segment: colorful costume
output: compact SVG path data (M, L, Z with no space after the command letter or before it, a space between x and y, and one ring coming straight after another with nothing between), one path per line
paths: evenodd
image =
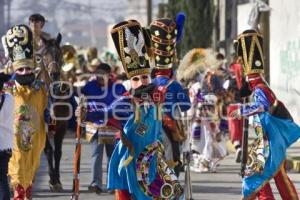
M116 189L116 198L123 199L149 199L166 198L170 199L177 198L182 195L182 189L173 170L166 164L163 154L164 151L161 139L162 122L161 103L161 97L157 99L155 85L149 84L132 91L132 95L128 93L127 95L120 98L107 108L98 108L93 112L87 114L87 116L98 117L99 119L105 115L109 117L113 116L119 120L123 120L125 124L121 136L121 141L117 143L116 147L111 158L108 175L108 189ZM120 57L128 78L134 77L140 75L148 76L150 72L149 61L149 57L146 49L150 43L150 40L145 33L138 22L134 20L128 20L120 23L114 26L111 32L115 45Z
M47 94L43 83L37 80L36 80L29 86L20 84L16 81L9 82L5 85L5 89L10 92L11 92L15 99L14 120L14 146L9 164L9 175L11 178L11 183L15 189L15 199L25 199L25 194L27 199L31 198L31 187L36 173L39 167L41 153L43 152L46 137L45 130L44 112L47 106ZM8 30L5 40L8 48L9 56L13 64L14 71L15 71L23 67L33 67L32 34L29 28L25 25L17 25Z
M248 84L243 89L243 94L248 90L252 91L253 98L253 102L244 105L238 110L242 116L248 116L253 115L254 119L254 127L257 137L249 147L247 164L243 181L243 195L245 199L254 199L256 196L260 199L274 199L271 188L269 184L270 179L274 177L277 188L283 200L290 200L299 199L295 188L293 184L286 174L285 164L286 154L286 149L300 137L300 127L294 123L290 114L282 102L279 101L264 80L262 76L264 68L262 45L263 39L260 34L253 30L247 30L238 37L237 50L238 55L242 57L244 70Z
M191 123L191 149L194 153L191 162L191 170L198 172L205 172L210 171L214 172L217 162L224 157L227 153L223 137L220 131L219 126L220 123L218 115L216 111L216 106L217 98L215 94L211 93L204 93L208 91L203 88L203 83L208 72L216 68L219 64L216 58L216 53L211 50L199 48L191 50L185 55L180 64L177 73L177 79L182 81L190 85L189 93L193 108L188 111L188 115L192 118Z
M194 121L192 129L192 149L195 153L193 155L193 161L192 170L199 172L205 172L209 171L214 172L216 171L217 162L224 158L227 154L226 146L224 140L222 133L220 132L219 125L220 121L216 112L216 108L217 97L213 94L208 94L204 95L200 93L197 98L197 109L196 113L194 117Z
M183 26L181 26L171 19L164 18L153 21L150 26L150 31L152 43L153 57L155 64L152 74L154 76L153 83L164 93L165 99L165 103L163 109L165 110L165 114L163 117L163 142L165 149L165 156L169 165L175 168L176 173L178 176L181 167L180 162L180 144L185 141L186 137L183 128L182 122L178 119L174 120L173 116L177 114L178 118L181 113L187 111L190 107L190 101L187 93L177 81L172 79L173 71L173 66L176 61L176 43L180 38L177 34L182 31L177 29Z

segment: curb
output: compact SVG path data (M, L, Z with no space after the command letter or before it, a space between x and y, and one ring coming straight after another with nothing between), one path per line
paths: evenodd
M287 169L290 171L296 172L300 172L300 157L294 157L288 156L286 160Z

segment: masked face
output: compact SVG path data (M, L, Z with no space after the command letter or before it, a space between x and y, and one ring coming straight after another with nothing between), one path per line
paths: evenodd
M138 75L131 78L130 77L130 81L132 89L136 89L143 85L148 85L150 83L150 79L149 75L145 74L143 75Z
M15 77L17 82L21 85L26 85L30 86L33 82L35 80L35 76L34 73L29 73L31 74L20 75L22 74L16 74Z

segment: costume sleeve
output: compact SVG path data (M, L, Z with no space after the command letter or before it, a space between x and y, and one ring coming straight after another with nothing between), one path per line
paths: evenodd
M116 84L115 88L116 87L115 89L116 93L116 94L120 96L124 94L126 91L125 87L121 84Z
M98 104L94 104L94 102L92 102L88 103L87 108L87 112L86 121L105 120L113 117L114 119L122 121L129 117L133 112L133 106L130 102L130 98L126 96L122 96L111 104L112 105L107 106Z
M253 97L254 101L253 102L242 105L240 109L240 112L242 116L249 116L262 112L268 111L270 107L271 104L267 97L263 91L262 89L256 88L254 92Z
M177 105L179 106L181 111L183 112L189 110L191 106L191 104L189 96L189 91L182 88L182 87L178 82L174 81L173 82L168 89L166 95L165 94L166 102L170 102L171 99L172 105L172 106Z

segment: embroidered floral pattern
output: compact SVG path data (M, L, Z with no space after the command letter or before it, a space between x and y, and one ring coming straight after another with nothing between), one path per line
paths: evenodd
M17 109L16 114L15 122L16 126L16 130L17 140L18 145L22 150L27 151L31 149L32 145L32 140L35 130L32 123L32 118L29 106L27 105L22 105Z

